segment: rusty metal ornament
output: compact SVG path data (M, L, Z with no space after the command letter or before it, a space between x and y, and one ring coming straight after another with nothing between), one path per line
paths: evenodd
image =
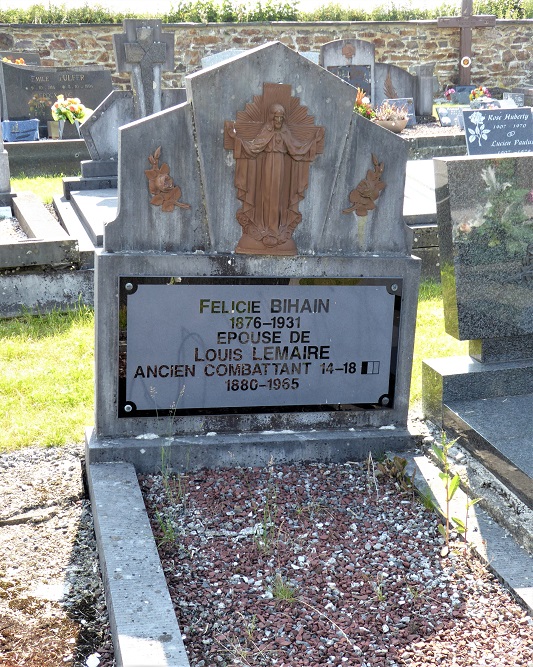
M179 186L175 185L170 174L170 169L167 163L163 163L159 168L159 160L161 153L161 147L159 147L147 158L152 168L144 171L148 181L149 191L152 196L150 203L155 206L161 206L161 210L165 212L173 212L175 207L186 209L190 209L191 205L177 201L182 197L182 192Z
M352 206L342 211L342 213L347 214L354 212L359 216L366 216L370 210L375 209L375 203L379 197L382 190L386 187L386 183L380 180L384 169L384 163L380 163L376 156L372 153L372 161L374 168L367 171L366 178L361 181L349 194L349 199L352 204Z
M297 250L292 234L303 217L298 209L308 185L310 164L323 152L325 128L314 125L314 119L300 103L299 98L291 96L291 85L263 83L263 95L256 96L242 111L237 112L236 121L225 121L224 136L224 149L232 150L236 162L234 183L242 206L237 210L236 218L242 228L242 234L235 251L243 254L274 255L297 255Z
M350 60L354 57L356 52L355 48L352 43L348 43L343 46L341 53L345 56L346 60Z

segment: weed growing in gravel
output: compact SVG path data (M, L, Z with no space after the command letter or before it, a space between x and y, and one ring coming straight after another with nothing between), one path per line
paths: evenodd
M291 584L280 572L277 572L272 583L271 592L274 599L285 602L294 603L298 599L296 587Z
M170 462L170 451L161 447L161 473L163 489L169 505L174 507L179 506L183 511L186 507L186 493L184 477L181 473L173 474Z
M157 539L158 546L166 544L174 544L178 538L178 533L171 518L163 514L157 510L155 513L155 517L162 534L161 538Z
M445 487L445 510L443 514L445 521L445 526L439 524L438 528L440 533L445 537L446 546L449 547L451 527L452 522L456 523L450 515L450 504L457 490L460 486L460 476L457 474L453 475L450 470L449 455L450 448L455 444L457 440L448 441L445 433L443 432L441 438L441 445L432 444L432 450L444 469L438 475L443 482Z
M415 472L410 476L407 472L407 459L398 456L394 456L392 459L387 458L377 464L378 472L391 480L398 491L407 492L412 492L414 488L414 482Z

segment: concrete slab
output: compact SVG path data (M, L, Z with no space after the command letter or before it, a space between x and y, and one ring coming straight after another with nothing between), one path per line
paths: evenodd
M104 225L116 218L118 203L117 190L111 189L98 189L100 190L78 191L73 191L70 198L73 208L78 215L87 233L95 246L101 247L103 243L103 235Z
M0 317L4 318L21 316L25 311L40 314L49 313L55 310L63 311L69 308L74 308L80 301L87 306L92 306L94 302L94 272L91 268L87 270L68 270L49 272L17 273L0 276Z
M159 469L162 451L166 452L167 459L172 468L177 471L234 466L265 466L271 461L281 463L299 461L343 462L350 460L365 460L370 452L376 458L388 451L402 451L411 447L416 443L416 437L405 428L396 428L392 425L374 429L369 428L322 431L293 431L285 430L256 433L245 432L228 435L213 433L201 436L159 437L153 433L147 433L134 437L97 438L93 429L86 430L86 460L88 464L123 461L133 464L139 473L148 473Z
M117 667L190 667L176 618L134 468L131 464L120 463L88 465L87 474L100 561L103 574Z

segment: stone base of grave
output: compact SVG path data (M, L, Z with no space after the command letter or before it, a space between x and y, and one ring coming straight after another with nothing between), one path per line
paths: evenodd
M474 455L498 478L529 507L533 509L533 466L530 455L533 439L531 432L531 416L533 412L533 360L484 364L466 356L424 361L422 378L423 390L423 412L427 418L455 434L460 439L460 443Z
M420 439L406 428L384 426L379 428L320 431L276 431L257 433L225 434L213 434L191 437L159 437L150 433L135 437L113 438L98 438L93 429L86 430L86 464L122 462L132 464L137 472L145 474L160 471L162 451L166 452L165 459L174 471L189 471L205 467L216 468L243 466L265 466L270 463L311 462L342 462L368 459L369 453L376 459L387 452L404 451L414 447Z

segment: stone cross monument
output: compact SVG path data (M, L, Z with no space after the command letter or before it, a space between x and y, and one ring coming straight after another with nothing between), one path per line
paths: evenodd
M142 118L161 110L161 71L173 71L174 43L174 33L162 33L160 20L144 20L128 19L123 21L125 34L113 35L117 70L131 72L131 81L134 99L135 119Z

